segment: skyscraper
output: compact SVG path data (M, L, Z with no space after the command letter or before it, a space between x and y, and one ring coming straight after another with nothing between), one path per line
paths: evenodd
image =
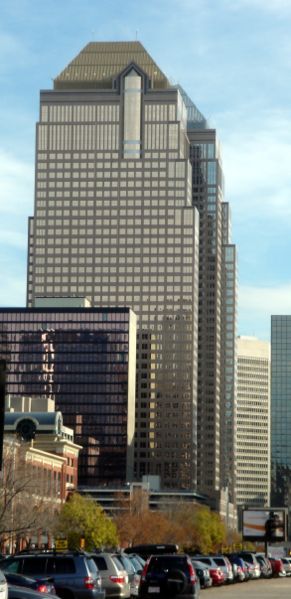
M264 507L270 505L270 375L270 343L253 337L238 337L237 342L237 429L236 433L237 453L237 505Z
M281 507L290 506L291 492L291 439L290 434L291 412L291 401L290 397L291 383L291 315L273 315L271 318L271 504Z
M54 81L54 90L40 92L40 120L37 126L35 211L29 225L29 260L27 294L27 306L34 306L37 297L88 296L94 306L130 306L138 316L135 478L150 474L160 475L163 486L193 488L198 483L201 490L213 496L220 489L223 466L221 460L221 407L225 400L222 372L224 345L222 326L225 310L224 254L228 239L219 150L215 131L209 129L203 116L181 88L171 85L161 70L139 42L89 43ZM198 449L197 444L197 412L198 416Z

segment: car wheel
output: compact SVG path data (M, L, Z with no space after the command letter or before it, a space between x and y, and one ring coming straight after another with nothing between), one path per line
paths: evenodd
M172 597L176 594L183 593L186 587L188 582L187 577L183 571L178 569L173 569L168 572L166 583L168 597Z

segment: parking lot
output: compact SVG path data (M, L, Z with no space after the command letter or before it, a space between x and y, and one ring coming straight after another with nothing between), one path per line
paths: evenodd
M245 583L232 585L222 586L218 588L214 587L206 590L201 590L200 599L282 599L290 599L291 595L291 578L286 577L284 578L276 578L269 580L256 580Z

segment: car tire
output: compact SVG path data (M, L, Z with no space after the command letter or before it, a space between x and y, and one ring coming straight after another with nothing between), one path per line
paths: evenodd
M186 588L188 582L187 577L183 571L179 569L173 569L168 572L166 583L167 595L169 598L175 596L176 594L183 593Z

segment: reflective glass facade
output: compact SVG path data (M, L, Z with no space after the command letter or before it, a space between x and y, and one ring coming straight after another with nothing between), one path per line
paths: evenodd
M231 502L235 503L235 435L236 403L235 370L236 300L236 248L231 243L229 205L224 200L224 182L219 142L215 130L201 127L197 129L190 120L187 125L190 144L190 158L192 166L192 202L199 212L199 303L198 354L198 450L197 473L198 487L200 491L212 496L223 487L227 487ZM191 106L189 106L188 115L192 115Z
M136 317L130 309L40 309L29 309L0 309L0 357L7 360L7 383L6 394L12 397L47 397L55 400L56 409L62 412L65 425L74 429L76 443L82 445L79 461L79 485L91 485L125 482L133 478L133 450L135 394L136 342Z
M271 316L271 505L282 506L286 506L290 505L291 495L291 437L290 433L291 427L291 315Z

